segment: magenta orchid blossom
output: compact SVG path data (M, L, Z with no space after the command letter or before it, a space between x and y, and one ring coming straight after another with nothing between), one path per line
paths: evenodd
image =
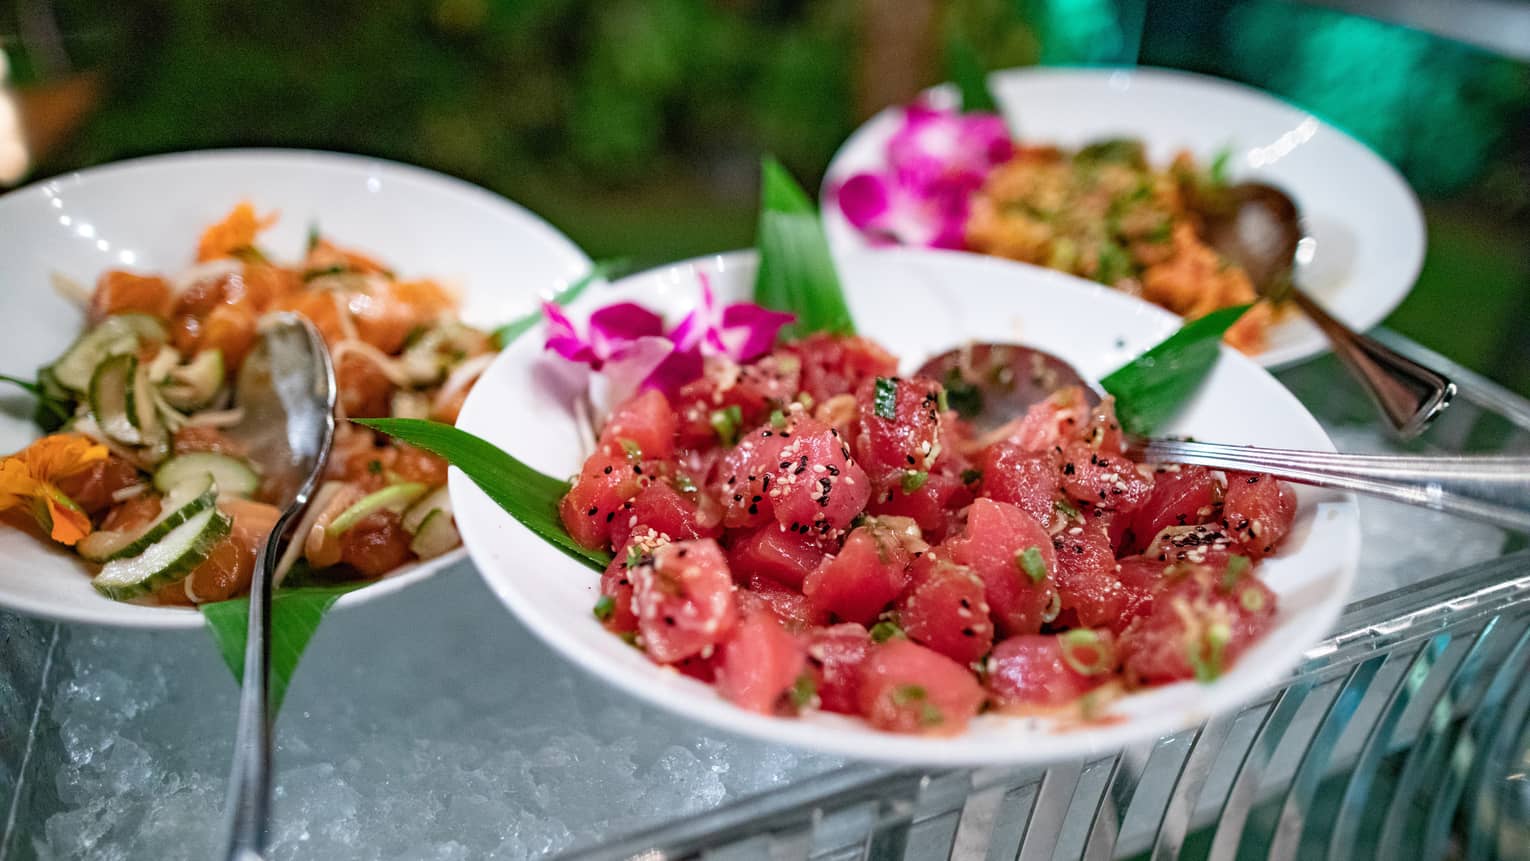
M662 316L629 301L603 307L590 314L586 335L582 334L556 304L549 302L542 305L547 328L546 349L603 374L612 391L623 397L650 388L673 394L682 386L702 375L707 357L723 357L742 364L770 352L781 329L794 319L793 315L769 310L745 301L719 308L708 279L702 274L700 304L673 329L665 333Z
M896 244L942 248L961 248L971 198L991 169L1012 157L1013 143L1001 117L996 114L939 109L918 101L905 109L902 124L886 143L886 168L853 175L837 188L837 200L847 220L876 244Z

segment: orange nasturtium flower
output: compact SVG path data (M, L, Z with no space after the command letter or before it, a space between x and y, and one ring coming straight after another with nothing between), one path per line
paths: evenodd
M80 473L108 456L107 448L85 437L71 433L41 437L23 451L0 460L0 512L23 506L27 507L40 526L57 542L71 546L90 533L92 526L88 515L55 485L58 480Z
M242 250L253 248L258 233L274 224L278 217L275 212L259 218L250 202L240 202L222 221L208 227L200 238L196 259L200 262L229 257Z

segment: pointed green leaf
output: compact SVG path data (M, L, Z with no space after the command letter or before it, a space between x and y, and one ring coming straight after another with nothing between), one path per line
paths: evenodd
M821 331L836 334L854 334L855 330L820 220L809 197L780 163L767 156L762 163L761 207L756 245L760 257L753 300L762 306L795 314L796 321L782 330L782 338L794 338Z
M550 300L557 304L565 305L574 301L592 284L600 280L605 280L625 274L630 269L631 260L624 258L594 262L589 272L566 287ZM542 319L542 313L539 309L503 325L494 331L493 337L498 348L505 349L520 336L540 323Z
M438 455L460 469L498 505L534 533L578 561L597 571L603 571L610 561L610 554L585 548L576 543L563 527L557 506L570 487L568 482L541 473L486 441L450 425L423 420L394 418L358 420L353 421Z
M354 583L328 587L309 587L277 590L273 593L271 609L270 676L270 698L272 715L279 712L287 689L303 652L328 610L340 596L366 584ZM241 681L248 630L249 598L243 597L199 606L222 657L237 681Z
M949 44L946 54L949 77L959 90L962 112L998 112L998 106L988 86L986 69L973 46L966 40L956 39Z
M1213 367L1218 355L1222 336L1250 306L1240 305L1218 310L1185 324L1172 335L1101 380L1101 386L1116 399L1116 412L1124 430L1134 434L1151 434L1169 420L1195 391Z

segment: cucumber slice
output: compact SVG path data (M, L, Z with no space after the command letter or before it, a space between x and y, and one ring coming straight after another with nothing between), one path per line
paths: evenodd
M417 533L420 529L422 524L433 511L442 511L449 515L453 513L448 488L443 484L424 496L404 513L401 519L402 526L411 533Z
M223 385L226 375L226 368L221 350L213 349L200 352L188 363L171 370L161 389L166 402L176 409L187 411L202 409L210 405L216 398Z
M233 456L211 452L192 452L171 457L158 467L153 476L154 486L162 492L168 492L172 489L203 476L211 477L217 493L235 495L247 498L252 497L259 487L259 475L249 461Z
M124 601L150 594L189 575L231 531L232 519L213 507L209 507L177 526L136 556L116 559L107 563L92 581L93 587L102 594L115 600Z
M51 367L52 375L64 387L81 394L88 392L93 374L102 361L110 357L135 352L141 340L166 341L168 334L163 324L156 318L146 314L130 313L108 317L78 339Z
M402 511L424 495L429 489L426 484L415 482L407 482L389 486L367 495L339 514L325 529L330 537L341 535L370 514L386 509Z
M132 378L132 384L127 392L127 415L137 429L143 445L155 445L165 438L165 427L160 418L160 412L157 405L157 391L150 379L148 365L140 362L136 364Z
M422 560L430 559L445 554L461 543L460 535L454 525L451 514L438 508L431 510L421 523L410 544L411 551Z
M175 487L162 500L160 517L137 531L95 531L76 544L77 551L89 561L103 562L136 556L186 522L215 505L218 492L209 476L195 478Z
M95 370L89 382L89 401L91 413L102 432L112 440L128 445L140 445L144 440L138 426L137 404L133 401L132 388L138 365L135 356L129 354L107 357Z

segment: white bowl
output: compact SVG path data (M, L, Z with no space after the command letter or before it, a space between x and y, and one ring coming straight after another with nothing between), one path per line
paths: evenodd
M462 290L466 319L487 327L535 309L537 292L554 289L583 274L591 263L566 237L528 211L471 184L428 171L375 159L317 152L256 150L191 153L141 159L60 176L0 197L0 261L4 261L5 286L0 289L0 317L8 326L0 345L0 371L26 377L59 354L80 333L84 315L49 286L54 272L89 286L107 268L174 273L191 264L200 232L241 200L250 200L260 212L279 211L281 221L261 238L280 260L299 257L311 223L343 245L366 250L408 276L437 276ZM0 527L0 605L30 614L71 621L149 628L182 628L202 625L201 614L189 609L148 607L111 601L92 590L86 567L76 556L15 529ZM30 419L30 399L5 391L0 401L0 452L16 451L38 434ZM397 571L340 599L339 606L353 605L406 586L462 558L460 551Z
M1182 683L1132 695L1113 707L1120 721L1062 732L1044 722L989 714L977 717L965 734L949 739L883 734L856 720L826 713L803 719L765 717L736 708L700 682L655 665L600 626L590 612L598 596L598 575L571 560L512 519L456 470L449 485L465 543L487 583L520 620L575 664L653 704L737 733L847 756L930 765L1026 763L1082 757L1185 728L1251 699L1284 675L1334 624L1355 575L1359 545L1357 505L1347 494L1301 489L1297 526L1279 555L1262 564L1261 575L1280 598L1276 627L1223 677L1211 684ZM844 256L839 267L859 330L894 350L907 369L965 339L1024 342L1058 353L1087 375L1101 376L1177 329L1177 317L1130 297L1062 274L976 255L933 251L897 250ZM578 472L583 453L566 374L548 373L561 361L542 352L540 337L527 337L500 356L469 397L458 424L546 473L560 477ZM1315 420L1292 395L1254 362L1224 347L1219 365L1170 430L1203 439L1332 451L1332 445ZM748 297L756 267L752 252L696 259L631 277L574 304L572 315L579 320L593 308L620 299L642 302L676 320L698 297L697 272L706 272L722 300Z
M1284 189L1300 207L1311 242L1299 254L1311 256L1298 267L1298 281L1335 316L1361 332L1379 323L1409 294L1419 274L1425 248L1424 223L1418 200L1401 176L1385 161L1356 140L1311 115L1258 90L1215 78L1168 70L1057 69L1029 68L995 72L989 79L992 92L1013 133L1024 141L1074 147L1109 136L1142 139L1153 164L1167 164L1179 150L1189 150L1202 165L1227 148L1231 181L1260 180ZM846 141L829 166L822 192L824 219L831 244L838 252L866 248L867 241L841 214L833 192L850 175L884 166L885 143L901 123L901 108L888 108L867 122ZM1256 359L1266 367L1281 367L1328 349L1327 340L1304 316L1292 313L1270 329L1268 346ZM955 91L945 86L928 93L936 105L955 105Z

